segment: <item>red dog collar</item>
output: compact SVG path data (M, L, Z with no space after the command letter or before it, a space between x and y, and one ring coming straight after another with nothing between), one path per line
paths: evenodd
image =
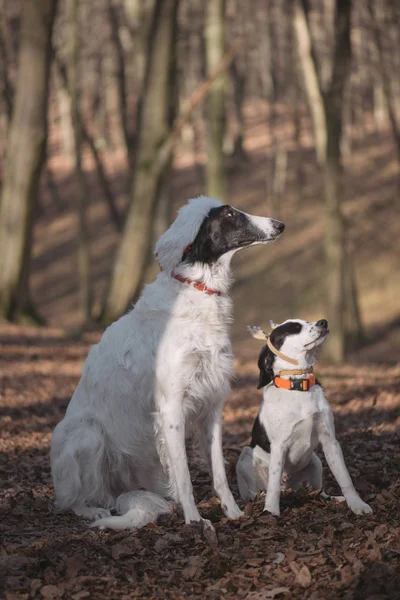
M288 390L299 391L309 391L316 383L315 376L312 374L307 377L299 379L289 378L291 379L285 379L279 376L275 376L273 382L276 387Z
M171 273L171 277L198 290L210 295L216 295L221 296L223 292L209 288L204 284L200 282L189 279L178 274Z
M222 296L222 291L214 290L208 287L204 284L200 282L187 278L175 273L171 273L171 277L175 279L180 282L190 286L209 295L215 295ZM186 254L191 250L191 246L187 246L184 251L184 254ZM160 272L163 270L159 263ZM158 261L158 254L156 254L157 263Z

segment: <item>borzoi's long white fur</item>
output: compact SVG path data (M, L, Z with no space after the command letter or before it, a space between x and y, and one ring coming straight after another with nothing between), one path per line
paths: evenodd
M169 504L162 498L172 498L182 506L186 523L202 520L194 501L185 448L185 424L192 423L205 457L210 464L215 490L228 517L237 518L242 514L233 498L226 479L221 438L223 404L229 392L233 366L228 327L231 317L231 301L227 294L230 283L230 260L234 251L227 252L212 264L181 262L186 245L192 243L211 209L222 206L216 199L201 197L191 201L180 210L174 223L158 241L156 249L161 270L154 282L148 286L134 308L106 329L99 344L92 347L83 369L83 373L63 419L54 432L51 451L52 471L57 503L62 508L70 508L77 514L96 521L95 525L114 528L140 526L169 510ZM171 270L193 280L199 280L223 294L206 294L171 277ZM277 221L246 215L249 224L265 236L275 230ZM110 516L110 510L127 513L123 518ZM157 495L136 493L141 487ZM128 501L121 504L121 494L129 493Z

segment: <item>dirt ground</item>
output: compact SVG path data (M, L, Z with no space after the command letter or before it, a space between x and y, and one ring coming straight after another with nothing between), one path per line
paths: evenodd
M71 514L57 512L52 505L53 495L49 462L49 448L52 430L62 416L79 377L82 364L89 346L97 337L71 340L60 330L0 326L0 598L7 600L35 598L96 599L124 598L207 599L241 598L251 600L271 599L336 599L379 600L400 598L400 482L399 477L400 367L374 364L348 365L340 368L322 367L318 370L334 409L338 436L352 477L363 499L372 505L374 512L371 516L355 517L345 505L324 502L315 497L285 495L281 500L282 514L277 518L262 513L263 501L259 499L245 505L245 518L235 522L227 521L212 493L210 479L193 457L191 463L196 498L202 514L214 522L216 535L205 535L193 526L185 526L179 513L137 531L115 532L90 530L85 522ZM237 495L235 464L242 446L248 439L260 399L256 386L255 360L237 362L238 377L225 412L224 448L230 484ZM339 491L326 469L326 489Z

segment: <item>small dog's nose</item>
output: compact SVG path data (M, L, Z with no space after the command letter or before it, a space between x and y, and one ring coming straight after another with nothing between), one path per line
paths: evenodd
M280 233L282 233L283 232L285 228L285 224L284 223L274 219L274 223L273 224L275 229Z
M327 329L328 325L328 323L326 319L320 319L322 320L318 320L316 324L317 326L322 328Z

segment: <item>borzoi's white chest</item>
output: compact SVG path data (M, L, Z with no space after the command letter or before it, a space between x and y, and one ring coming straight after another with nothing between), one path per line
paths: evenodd
M208 409L212 403L219 403L221 399L225 399L230 389L230 383L233 373L233 357L226 322L227 313L230 317L230 306L226 306L226 302L216 302L213 311L209 312L192 334L188 342L191 350L186 359L189 375L185 392L185 408L187 412L193 411L197 413Z

